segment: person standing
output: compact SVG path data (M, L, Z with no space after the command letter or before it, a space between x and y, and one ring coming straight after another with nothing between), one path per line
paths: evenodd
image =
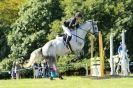
M43 61L42 64L42 71L43 77L49 77L49 70L47 62Z
M36 62L35 64L34 62L33 67L34 78L38 78L38 72L39 74L38 65Z
M41 63L38 63L38 77L41 78L42 78L42 67Z
M16 61L15 69L16 79L19 79L20 77L20 71L21 67L19 63L17 62Z
M120 60L122 57L122 49L123 51L122 46L122 42L120 42L120 44L118 48L118 53Z
M11 73L11 79L15 79L16 78L15 75L16 77L15 70L15 63L14 61L12 66Z

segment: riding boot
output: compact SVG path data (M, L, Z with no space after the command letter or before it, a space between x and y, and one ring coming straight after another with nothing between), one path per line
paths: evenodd
M66 41L66 46L69 50L69 41L71 40L71 36L67 36Z

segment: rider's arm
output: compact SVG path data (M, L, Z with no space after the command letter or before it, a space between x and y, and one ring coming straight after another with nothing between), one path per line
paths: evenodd
M72 18L69 22L69 26L67 27L71 28L74 28L76 23L76 18Z

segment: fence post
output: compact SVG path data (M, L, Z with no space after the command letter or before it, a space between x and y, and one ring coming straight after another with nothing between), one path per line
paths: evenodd
M99 48L100 60L100 67L101 77L105 76L104 75L104 56L103 47L103 43L101 31L99 31Z

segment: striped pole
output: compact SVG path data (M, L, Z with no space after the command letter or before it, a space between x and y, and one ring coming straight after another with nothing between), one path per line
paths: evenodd
M110 66L111 70L110 75L115 75L115 69L114 64L113 53L114 55L113 50L113 34L111 30L110 39Z
M104 75L104 55L103 48L102 35L100 30L99 33L99 48L100 60L100 67L101 77L105 76Z
M121 67L123 76L128 76L128 72L127 65L126 57L125 56L126 51L125 47L126 49L125 42L125 32L126 31L122 30L122 35L121 33L122 37L122 56Z

